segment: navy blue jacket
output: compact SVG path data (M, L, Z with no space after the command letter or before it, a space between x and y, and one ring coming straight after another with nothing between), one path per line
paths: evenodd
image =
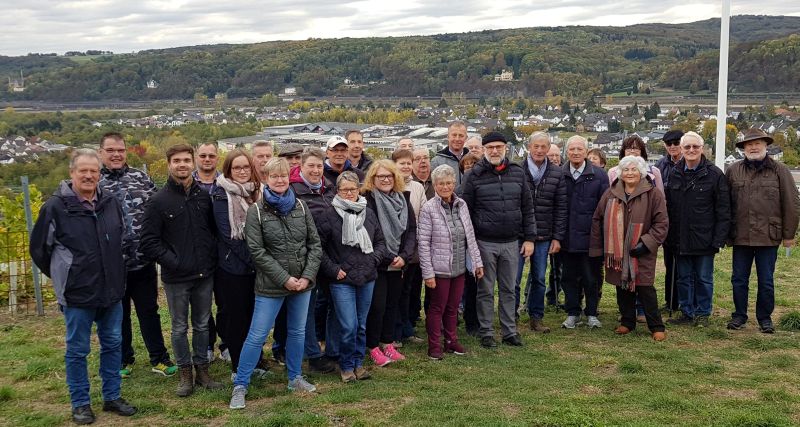
M589 253L590 239L593 215L601 198L609 187L608 176L604 170L593 165L586 159L586 165L581 175L575 181L570 171L570 163L568 162L562 167L567 186L568 217L566 239L561 242L561 250L572 253Z
M239 240L231 239L231 227L229 218L228 199L226 191L221 186L214 186L212 196L213 210L217 233L217 247L218 263L217 267L232 275L255 275L255 268L253 264L250 252L245 239Z

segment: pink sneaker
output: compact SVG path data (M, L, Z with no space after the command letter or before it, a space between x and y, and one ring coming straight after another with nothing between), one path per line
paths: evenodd
M382 367L392 362L392 359L383 354L379 347L374 347L370 352L370 356L373 362L377 366Z
M384 348L384 355L393 361L400 361L405 360L405 356L395 349L395 347L391 344L387 344Z

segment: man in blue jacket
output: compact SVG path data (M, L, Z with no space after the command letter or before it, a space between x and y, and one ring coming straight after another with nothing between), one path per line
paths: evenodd
M59 307L64 316L66 325L66 380L70 394L73 421L78 424L90 424L96 420L91 408L90 389L87 365L93 323L97 324L97 333L100 343L100 374L102 381L103 410L125 416L136 414L136 408L128 404L120 395L121 381L118 371L121 361L121 324L123 311L121 301L125 291L125 266L122 250L122 242L125 231L125 225L119 203L114 197L99 191L97 185L100 178L100 159L94 150L79 149L74 152L70 161L70 180L63 181L52 197L43 205L30 237L30 250L33 261L52 281Z

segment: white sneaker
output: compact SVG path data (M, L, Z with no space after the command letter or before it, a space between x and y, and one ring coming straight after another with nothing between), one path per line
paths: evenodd
M312 384L306 381L304 377L299 375L287 384L290 391L296 391L312 393L316 391L316 387Z
M231 363L231 359L229 350L227 348L221 352L219 356L219 359L227 363Z
M238 385L233 388L232 395L229 406L230 409L243 409L246 405L246 401L245 397L247 393L247 388L244 386Z
M568 316L564 322L562 324L562 328L570 329L574 329L580 321L580 316Z
M592 329L593 328L601 328L602 326L601 322L599 320L596 316L588 316L587 319L587 324L588 328Z

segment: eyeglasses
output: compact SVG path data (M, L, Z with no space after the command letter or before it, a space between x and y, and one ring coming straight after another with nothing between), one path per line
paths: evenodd
M232 166L232 171L239 173L244 172L250 172L251 170L252 169L248 166L234 166L233 168Z
M359 190L358 188L352 188L346 189L340 188L336 191L339 193L344 195L351 194L357 194Z
M484 150L488 152L495 151L502 151L507 147L504 145L500 145L496 146L484 146Z
M687 151L695 150L699 150L703 148L703 146L699 145L685 145L681 148Z
M394 175L375 175L375 179L379 181L390 181L394 180Z
M126 151L126 149L104 149L105 153L110 154L108 155L119 154L124 154Z

